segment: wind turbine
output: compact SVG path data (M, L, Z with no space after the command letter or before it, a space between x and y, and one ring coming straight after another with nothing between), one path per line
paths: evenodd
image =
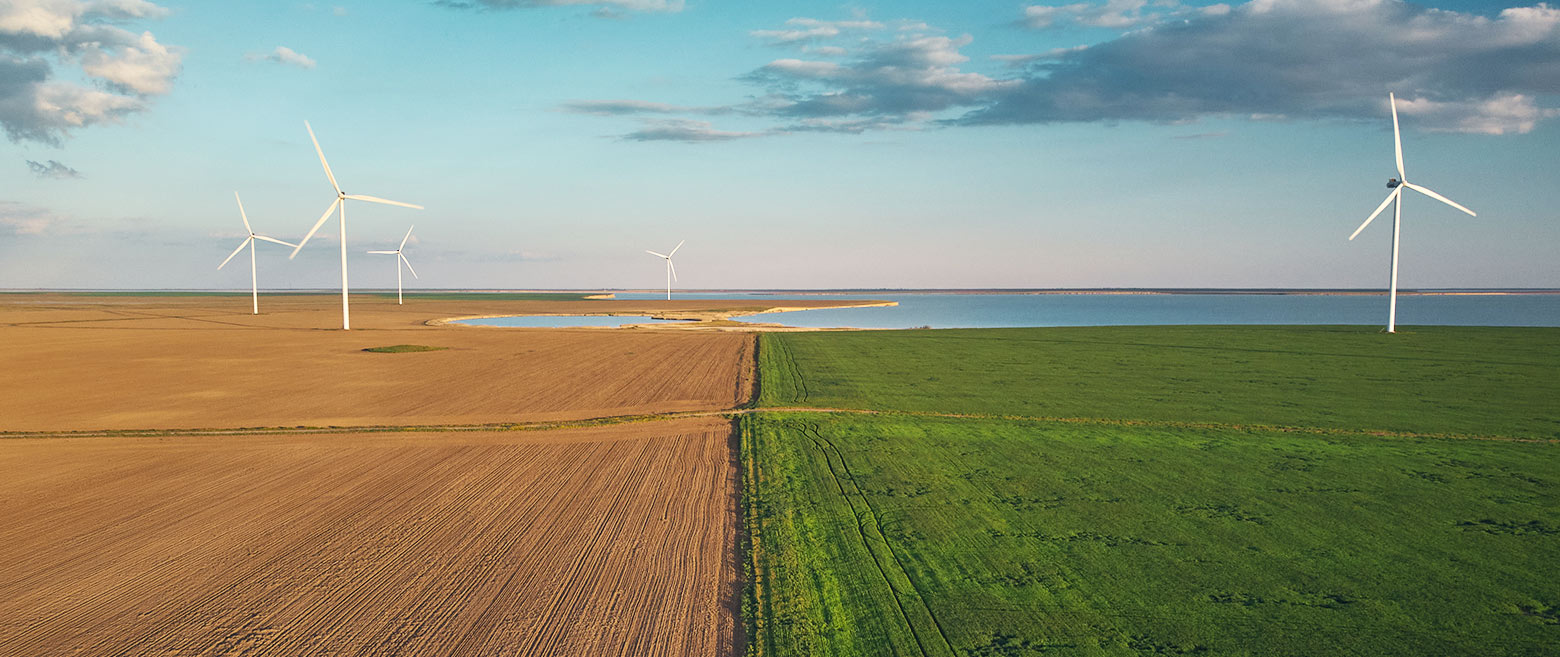
M667 274L667 300L671 301L671 287L672 281L676 279L675 267L672 261L672 257L685 241L683 239L669 254L662 254L654 251L646 250L647 253L663 258L666 262Z
M1389 315L1386 333L1395 333L1396 294L1398 275L1398 261L1402 195L1403 188L1411 189L1448 205L1472 216L1477 216L1475 212L1425 187L1407 181L1404 169L1400 132L1395 103L1395 96L1389 91L1389 100L1391 107L1394 129L1394 139L1396 162L1399 177L1388 180L1387 187L1392 190L1379 206L1349 238L1351 241L1383 211L1390 202L1394 208L1394 222L1392 242L1389 296Z
M258 315L258 292L254 241L261 240L288 246L297 246L290 243L255 233L249 223L238 194L235 190L235 199L238 203L242 221L248 234L240 244L216 269L220 270L248 245L250 250L251 260L253 314Z
M392 251L386 250L378 250L366 251L370 254L388 254L397 256L396 269L397 267L398 291L398 305L402 304L402 283L401 264L405 263L406 269L412 272L416 279L418 276L402 252L409 238L413 228L409 226L409 230L398 248Z
M350 330L350 318L349 314L345 208L347 200L363 201L423 210L422 206L365 195L354 195L344 193L335 179L310 125L305 120L305 125L327 176L336 193L337 197L290 255L289 259L295 258L299 251L329 218L332 213L339 211L341 272L342 278L342 298L343 330Z

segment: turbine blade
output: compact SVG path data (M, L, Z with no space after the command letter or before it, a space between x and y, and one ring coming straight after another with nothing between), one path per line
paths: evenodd
M1367 226L1393 201L1399 196L1402 188L1394 188L1393 190L1371 215L1350 235L1349 240L1351 241Z
M234 251L225 259L222 262L217 268L218 270L222 269L225 265L240 253L250 242L251 238L246 237Z
M384 204L422 210L423 206L407 203L389 200L371 196L363 195L346 195L345 198L355 200Z
M679 244L666 256L669 257L674 256L677 251L686 242L684 240L679 242Z
M407 268L414 276L414 278L419 278L414 269L404 255L398 253L401 261L405 264Z
M339 195L342 191L334 177L331 169L315 136L309 123L305 120L305 125L315 149L329 180Z
M406 234L403 238L403 240L397 250L398 251L403 250L412 232L413 226L411 226Z
M1394 129L1394 143L1397 168L1399 173L1399 180L1406 180L1406 175L1404 172L1404 166L1399 125L1395 102L1395 95L1389 91L1389 101L1391 105Z
M667 258L670 256L658 253L658 252L647 250L644 252L654 255L658 257Z
M294 249L294 251L289 255L289 259L293 259L301 249L330 217L330 216L341 202L339 198L329 206L327 210L313 226L306 235Z
M669 257L667 260L667 264L672 275L672 280L677 281L678 279L674 263Z
M296 247L298 245L262 235L255 234L253 238L292 247Z
M235 191L235 197L241 214L241 218L244 224L247 233L253 235L254 232L247 220L247 216L238 193Z
M1415 184L1405 182L1404 185L1437 200L1447 204L1472 216L1478 216L1475 212L1425 187Z
M365 252L371 254L398 254L398 251L382 250L371 250Z

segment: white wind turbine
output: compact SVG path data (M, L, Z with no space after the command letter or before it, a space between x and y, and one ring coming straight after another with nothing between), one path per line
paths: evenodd
M248 234L242 242L216 269L220 270L247 246L250 250L251 260L252 298L253 314L258 314L258 291L254 241L261 240L292 247L297 245L255 233L249 223L240 198L235 190L235 198L238 204L242 221Z
M396 269L397 267L398 293L398 305L402 303L402 283L401 264L404 263L406 267L414 276L414 278L418 278L417 274L403 254L403 250L411 234L413 227L409 227L409 229L403 240L396 250L378 250L366 251L370 254L387 254L397 256Z
M676 279L675 267L671 258L676 252L685 242L683 239L669 254L662 254L654 251L646 250L647 253L663 258L666 262L667 280L667 301L671 300L671 287L672 281Z
M342 191L334 176L309 124L305 120L305 124L325 172L336 193L337 197L290 255L289 259L294 258L304 245L330 217L333 212L339 212L341 272L342 278L342 296L343 330L350 330L350 320L349 316L346 233L345 214L346 200L363 201L423 210L422 206L379 198L371 196L347 194Z
M1393 230L1389 295L1389 316L1386 332L1391 333L1395 332L1395 319L1399 242L1401 219L1402 190L1406 187L1449 205L1472 216L1477 216L1475 212L1425 187L1408 182L1404 170L1400 133L1395 103L1395 95L1389 92L1389 100L1391 107L1394 129L1394 139L1396 162L1399 178L1388 180L1387 187L1392 190L1379 206L1349 238L1351 241L1383 211L1389 203L1393 204L1395 217Z

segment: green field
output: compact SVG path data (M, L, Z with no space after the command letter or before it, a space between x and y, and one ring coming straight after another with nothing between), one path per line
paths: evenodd
M1360 328L1144 327L1136 328L765 334L760 346L760 403L765 406L877 409L885 414L768 412L741 418L750 591L744 607L753 655L1333 655L1539 655L1560 652L1560 446L1556 442L1560 330L1427 328L1389 337ZM1491 440L1376 434L1359 429L1485 436Z
M1218 326L1214 327L1110 327L794 333L763 336L760 406L805 406L1059 418L1086 418L1338 428L1342 429L1560 438L1560 330L1545 328L1412 327L1392 336L1359 327Z

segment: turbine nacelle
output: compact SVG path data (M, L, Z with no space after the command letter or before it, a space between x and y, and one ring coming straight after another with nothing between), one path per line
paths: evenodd
M1387 189L1395 189L1404 183L1396 178L1389 178L1389 180L1386 184Z

